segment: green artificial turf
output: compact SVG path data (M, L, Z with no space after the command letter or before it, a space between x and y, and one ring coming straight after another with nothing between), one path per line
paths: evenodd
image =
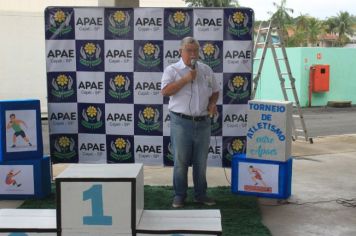
M222 217L223 236L237 236L241 235L246 236L267 236L271 235L268 229L263 225L259 208L256 197L247 196L243 196L232 194L229 187L212 187L208 189L208 195L216 200L217 204L210 207L199 204L193 202L192 195L193 195L191 187L188 191L188 196L184 209L220 209ZM145 186L144 188L145 200L145 209L149 210L168 209L173 209L171 206L173 194L172 186ZM55 187L53 184L51 195L44 199L40 200L26 200L19 208L36 208L47 209L56 207L55 200Z

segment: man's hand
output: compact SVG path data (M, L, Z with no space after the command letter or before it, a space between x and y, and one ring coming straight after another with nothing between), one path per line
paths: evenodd
M173 95L186 85L190 83L196 79L197 75L197 70L191 70L187 73L180 79L167 85L166 87L161 90L162 95L165 96L169 96Z
M215 103L209 103L208 106L208 112L210 117L213 117L216 113L217 115L217 107Z

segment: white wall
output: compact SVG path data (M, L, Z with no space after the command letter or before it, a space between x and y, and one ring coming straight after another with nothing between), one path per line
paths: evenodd
M45 7L54 5L63 6L78 6L82 5L89 6L98 6L98 0L59 0L55 1L45 0L0 0L0 27L1 31L0 46L0 100L11 99L33 98L41 100L41 112L47 112L47 90L46 79L45 56L44 14Z
M42 112L47 112L47 90L46 79L45 56L44 13L44 9L48 6L98 6L98 0L23 0L0 0L0 27L1 31L0 46L0 100L11 99L34 98L41 100L41 108ZM145 7L183 7L185 3L181 0L140 0L140 6Z
M0 3L0 7L1 11L5 11L26 12L39 12L43 13L45 8L48 6L98 6L98 0L44 0L1 0Z
M44 25L43 14L37 13L13 12L0 12L0 28L2 31L0 45L0 84L0 99L40 98L42 111L46 111L46 93L45 54Z
M184 1L182 0L140 0L140 7L183 7L186 5Z

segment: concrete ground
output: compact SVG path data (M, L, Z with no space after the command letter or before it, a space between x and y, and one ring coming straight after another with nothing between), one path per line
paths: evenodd
M310 236L325 235L342 236L351 236L356 235L356 209L351 207L346 207L336 202L336 200L342 198L349 199L356 198L356 190L355 186L356 172L356 135L345 135L329 136L314 138L314 144L310 144L306 142L300 141L293 142L292 149L292 153L294 158L293 167L292 192L291 198L286 201L282 202L273 199L259 198L262 214L263 222L270 230L274 236L296 236L305 235ZM144 166L144 179L146 185L172 185L172 168L167 168L155 166ZM208 182L209 186L230 186L230 169L218 168L208 168ZM20 205L22 201L3 201L0 201L0 208L15 208ZM57 164L53 166L54 177L69 165L63 164ZM190 185L192 185L191 176L190 172L189 179Z
M293 153L294 159L293 166L292 189L292 196L288 199L286 204L270 199L259 199L262 212L263 222L270 230L274 236L295 236L306 235L315 236L319 235L328 236L352 236L356 235L356 207L346 207L337 203L336 199L353 199L353 204L356 204L356 186L355 182L356 176L356 135L344 135L340 136L331 136L314 139L314 144L300 143L293 143Z

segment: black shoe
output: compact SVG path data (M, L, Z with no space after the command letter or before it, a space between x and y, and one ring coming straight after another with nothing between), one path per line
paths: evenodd
M175 208L180 208L184 207L184 200L183 198L179 196L175 196L172 203L172 207Z
M14 143L11 147L13 148L17 146L15 145Z
M29 146L33 146L31 145L33 144L29 143L28 142Z
M18 184L17 187L19 187L23 184Z
M215 200L206 196L200 196L202 197L198 197L194 199L194 202L203 204L208 206L212 206L217 204L216 203Z

